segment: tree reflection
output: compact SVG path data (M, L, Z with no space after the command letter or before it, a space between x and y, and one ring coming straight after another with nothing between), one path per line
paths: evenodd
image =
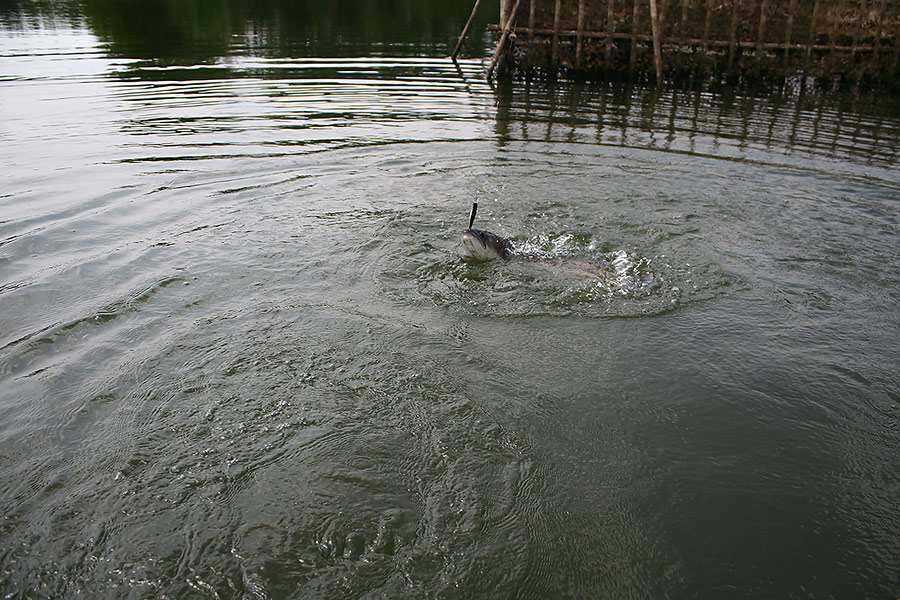
M448 54L471 9L471 0L330 0L198 0L187 2L180 0L0 0L0 25L7 30L39 25L49 21L66 21L72 26L87 26L105 43L112 55L157 61L161 64L196 64L237 53L271 57L337 57L379 55L407 56ZM489 20L496 19L498 1L483 3L469 47L469 54L482 55L486 49L478 37Z

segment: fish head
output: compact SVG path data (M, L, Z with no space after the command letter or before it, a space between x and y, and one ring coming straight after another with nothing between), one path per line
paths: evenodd
M461 253L466 257L478 260L509 259L512 251L512 245L508 240L490 232L471 228L462 230L461 243Z

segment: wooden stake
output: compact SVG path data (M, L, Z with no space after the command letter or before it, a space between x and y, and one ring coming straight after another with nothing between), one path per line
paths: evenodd
M732 0L732 16L730 40L727 70L730 74L732 72L735 52L735 48L737 44L737 36L738 16L741 0Z
M837 28L837 21L839 18L839 12L837 16L834 13L840 9L836 5L832 5L830 15L829 44L829 48L826 61L825 71L826 75L830 75L833 66L834 54L836 46Z
M857 27L855 29L853 37L851 55L851 64L853 63L858 49L858 43L863 27L863 18L867 8L867 0L862 0L861 10L858 15Z
M711 24L712 6L712 0L707 0L706 5L706 12L703 37L702 41L703 61L703 66L705 69L705 64L709 57L709 33Z
M679 38L679 42L685 38L685 23L686 25L690 4L690 0L682 0L682 10L680 22L679 22L677 34ZM679 69L682 68L684 59L684 53L682 49L679 49L677 56L677 60Z
M554 17L554 22L553 26L554 34L552 42L552 61L554 65L558 65L558 34L556 33L559 29L561 6L561 0L555 0Z
M636 61L636 54L637 34L639 19L639 7L640 5L639 0L633 0L633 18L631 26L631 45L630 64L629 69L631 74L634 72Z
M663 70L661 52L661 36L658 10L657 5L657 0L650 0L651 26L653 38L654 61L657 79L657 83L661 85L663 80Z
M492 80L495 69L504 49L510 33L512 24L516 16L519 6L520 0L516 0L514 5L503 27L503 31L494 52L487 74L488 81Z
M762 44L764 40L764 35L766 20L766 15L768 0L762 0L760 11L760 18L757 38L756 59L756 65L757 73L759 72L761 64L762 52Z
M786 74L789 64L789 57L794 16L797 0L791 0L790 2L788 18L786 30L786 38L784 48L783 68Z
M898 63L900 63L900 28L899 26L895 34L895 44L894 55L891 67L891 76L896 76L898 67Z
M879 57L882 33L882 23L884 8L884 0L880 0L876 10L876 29L875 38L873 46L873 52L870 69L872 73L878 73L878 66L880 62Z
M687 21L688 13L690 5L690 0L682 0L682 10L681 17L678 28L678 36L684 37L684 28Z
M880 0L878 5L876 17L876 35L874 45L876 49L880 49L882 37L882 23L884 15L885 0Z
M576 39L576 66L580 67L582 62L583 47L583 36L585 12L585 0L579 0L578 9L578 18L577 27L578 35Z
M812 61L812 48L815 42L816 30L820 5L820 0L815 0L813 11L811 18L810 27L809 39L807 44L806 53L804 64L804 73L808 73L811 59Z
M605 65L608 69L611 63L611 57L613 41L611 37L615 30L614 0L608 0L608 9L606 27L606 31L610 36L607 40Z
M534 28L535 10L535 6L536 0L530 0L529 15L529 29L533 30ZM529 35L529 43L533 42L533 31Z
M478 10L481 0L476 0L471 13L461 33L453 51L451 54L451 59L455 61L463 42L474 19Z

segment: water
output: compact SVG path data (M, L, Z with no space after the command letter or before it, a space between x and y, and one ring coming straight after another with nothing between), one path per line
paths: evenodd
M6 5L0 42L0 526L0 593L9 598L730 597L894 598L900 594L900 518L897 513L900 324L899 171L900 114L894 97L876 92L814 92L791 85L770 92L524 83L491 89L481 75L490 40L478 30L458 68L444 58L470 9L470 2L336 5L239 3L162 3L140 15L131 4L95 2ZM509 237L521 251L590 261L614 274L603 282L531 264L467 262L457 254L472 199L481 201L476 225Z

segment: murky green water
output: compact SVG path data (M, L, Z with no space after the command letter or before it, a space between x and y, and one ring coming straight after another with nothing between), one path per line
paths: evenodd
M895 97L880 93L647 89L622 85L520 84L491 89L482 76L489 41L478 30L458 68L446 59L471 2L308 2L85 2L0 4L0 594L10 598L648 598L896 598L900 593L900 341L900 110ZM476 264L458 257L458 237L473 199L481 201L477 225L508 237L523 252L588 261L613 273L603 282L528 263ZM488 3L481 24L497 13Z

